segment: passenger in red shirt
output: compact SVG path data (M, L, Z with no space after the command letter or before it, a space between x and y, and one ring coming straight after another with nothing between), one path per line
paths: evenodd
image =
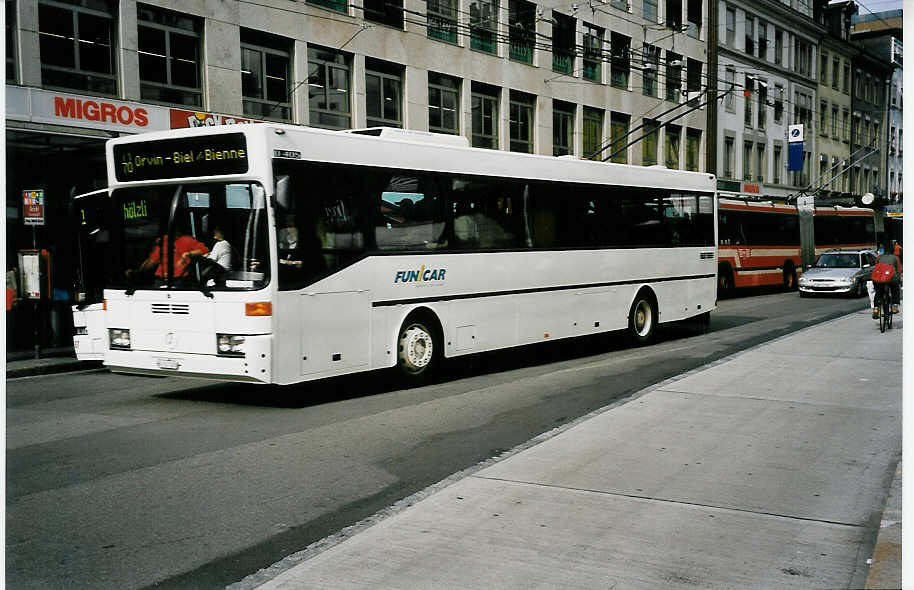
M190 236L178 231L176 234L174 252L174 278L183 276L192 257L206 256L209 252L208 248L201 242ZM140 267L139 271L147 271L155 267L155 276L164 279L167 275L167 260L165 255L168 250L168 235L158 239L154 247L147 258Z

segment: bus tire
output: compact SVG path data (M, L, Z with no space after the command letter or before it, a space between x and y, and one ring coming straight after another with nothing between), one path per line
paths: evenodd
M796 269L792 263L789 262L785 264L783 272L783 285L785 290L790 291L796 290L798 286Z
M422 384L436 371L442 357L442 339L436 322L426 314L411 314L403 323L398 333L397 352L397 368L399 373L406 382L412 385Z
M629 335L635 345L641 346L650 343L655 334L658 318L656 299L651 291L645 288L638 292L633 302L629 315L628 329Z
M719 266L718 273L718 295L722 297L727 297L733 294L734 286L734 279L733 272L729 264L726 263Z

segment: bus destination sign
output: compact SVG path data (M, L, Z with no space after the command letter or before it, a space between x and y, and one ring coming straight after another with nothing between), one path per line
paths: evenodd
M113 150L116 172L116 178L120 181L131 181L245 173L248 169L248 158L245 137L242 133L232 133L197 137L172 139L116 145Z

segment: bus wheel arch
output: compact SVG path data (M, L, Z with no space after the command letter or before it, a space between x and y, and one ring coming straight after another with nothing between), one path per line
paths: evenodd
M656 295L650 287L644 286L639 289L632 302L628 317L628 333L634 344L639 345L646 345L652 341L656 333L656 329L659 322L659 309Z
M427 307L421 307L410 311L400 324L396 337L396 364L397 370L404 380L411 384L422 384L437 370L443 359L443 330L437 314Z

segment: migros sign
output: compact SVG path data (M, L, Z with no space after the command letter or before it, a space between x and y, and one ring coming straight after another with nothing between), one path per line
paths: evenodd
M77 120L118 124L143 128L147 127L149 123L148 110L143 107L136 107L111 102L92 100L85 100L73 97L54 96L54 115L58 117Z

